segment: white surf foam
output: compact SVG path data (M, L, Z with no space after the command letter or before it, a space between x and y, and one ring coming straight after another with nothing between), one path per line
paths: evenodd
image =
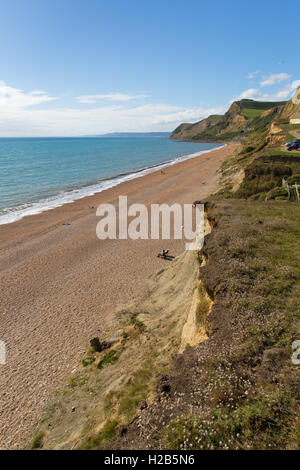
M171 166L185 160L191 159L201 155L207 153L224 148L227 144L215 148L181 156L154 166L137 170L131 173L114 177L76 189L68 191L64 191L52 197L47 198L38 202L29 204L24 204L16 208L10 208L6 209L4 214L0 215L0 225L8 224L21 219L24 217L36 214L59 207L65 204L71 203L79 199L96 194L116 186L124 182L141 177L147 174L152 173L166 167Z

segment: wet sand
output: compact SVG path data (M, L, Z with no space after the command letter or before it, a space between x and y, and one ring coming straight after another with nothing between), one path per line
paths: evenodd
M156 172L119 185L103 192L37 215L27 217L12 224L0 226L0 340L5 341L7 349L7 362L5 366L0 365L0 448L8 449L23 448L41 415L45 405L53 393L79 363L92 335L101 336L106 321L117 305L126 302L138 293L147 277L160 269L166 262L155 255L166 246L175 257L184 250L184 240L110 240L100 241L96 235L96 226L100 219L96 215L96 210L87 208L107 202L117 205L119 195L128 195L128 204L139 203L149 205L153 203L189 203L207 196L217 188L217 170L223 161L234 153L235 145L229 145L223 148L177 164Z

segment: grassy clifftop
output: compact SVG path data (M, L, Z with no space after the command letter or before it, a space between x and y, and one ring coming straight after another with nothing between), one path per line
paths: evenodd
M190 124L184 123L177 127L171 135L171 139L176 139L192 141L220 141L224 142L231 141L237 141L242 143L246 147L250 147L256 151L261 147L265 146L269 147L281 145L287 140L293 140L293 130L299 130L299 126L289 124L291 116L300 112L300 86L291 100L278 102L265 102L246 99L234 102L223 116L213 115L196 123Z
M252 132L253 128L261 127L266 120L266 116L269 123L273 115L269 110L273 110L275 115L280 108L284 106L287 102L263 102L245 99L234 102L224 116L214 115L194 124L182 124L172 133L171 138L175 139L190 140L204 140L223 141L235 139L239 139Z
M279 103L261 103L243 99L243 104L234 103L221 121L211 128L211 134L216 133L216 141L225 135L220 132L220 126L226 117L227 123L231 112L231 125L238 114L239 118L244 114L253 116L247 120L249 127L235 132L235 137L241 144L238 153L229 160L225 161L221 169L221 189L219 193L222 197L254 199L263 200L284 200L288 199L288 193L282 182L283 178L287 179L288 183L292 185L296 183L300 184L300 152L287 152L284 143L298 136L298 126L290 124L289 118L296 112L300 110L300 104L295 99L300 92L300 86L292 99L283 105ZM277 106L264 109L275 104Z

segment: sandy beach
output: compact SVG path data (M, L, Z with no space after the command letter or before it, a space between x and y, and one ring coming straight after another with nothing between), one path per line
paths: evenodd
M128 203L142 203L148 205L155 203L189 203L207 196L217 188L217 171L223 161L234 153L235 145L229 145L221 149L204 154L158 171L122 184L103 192L37 215L27 217L12 224L0 226L0 339L5 341L7 349L7 364L0 366L0 448L11 449L24 447L47 402L56 389L61 386L70 373L79 363L89 344L89 339L95 335L100 336L107 319L118 304L126 302L138 293L147 277L160 269L166 262L155 256L165 245L175 257L184 250L184 242L180 240L163 241L157 240L99 240L96 235L96 226L99 221L95 210L88 207L97 207L100 203L107 202L117 205L119 195L128 195Z

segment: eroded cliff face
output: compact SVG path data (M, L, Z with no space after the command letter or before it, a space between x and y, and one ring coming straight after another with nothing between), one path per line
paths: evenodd
M199 139L200 141L208 132L212 132L215 136L219 135L219 137L227 132L239 130L245 127L246 123L246 119L240 114L241 109L238 103L234 101L224 116L210 116L194 124L189 124L185 123L180 125L171 135L171 139L195 140Z
M211 116L201 121L194 124L182 124L175 129L171 136L172 139L217 141L240 140L244 140L245 136L257 129L261 130L261 128L266 127L271 124L272 120L277 113L282 110L286 102L262 102L251 100L240 100L232 103L227 112L222 116Z
M209 117L201 121L194 124L190 124L184 123L177 127L170 137L173 139L181 139L183 140L192 139L195 135L203 133L207 131L223 118L220 116L210 117Z
M280 132L278 126L282 124L288 124L292 115L300 113L300 88L299 86L293 97L287 102L263 102L251 100L244 100L233 102L227 112L222 116L211 116L193 124L184 123L177 127L171 135L172 139L212 141L222 141L235 140L244 141L248 136L255 139L256 134L260 135L265 132L266 142L267 145L281 144L284 140L284 135L280 138Z
M280 111L278 115L278 119L285 120L289 121L289 120L293 114L300 113L300 86L299 86L291 100L289 100L286 104Z

